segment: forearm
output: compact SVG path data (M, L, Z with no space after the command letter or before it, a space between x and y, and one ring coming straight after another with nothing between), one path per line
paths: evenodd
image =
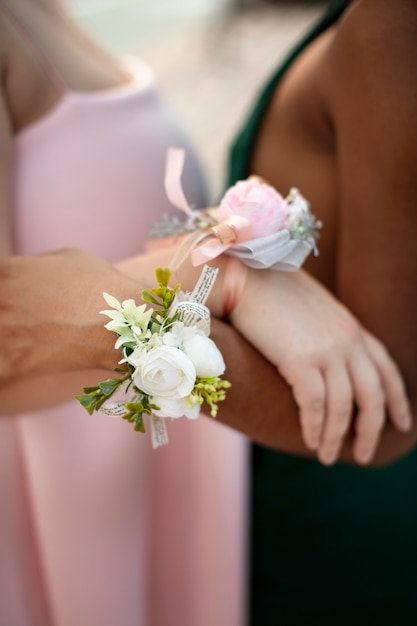
M124 275L105 262L80 251L67 251L27 259L17 257L0 261L2 323L0 327L1 346L0 373L5 382L3 408L10 404L13 413L27 408L13 401L22 397L20 383L28 397L27 375L35 372L49 376L49 383L56 372L102 369L111 372L120 358L120 352L114 349L115 335L104 328L105 320L99 312L104 308L103 291L110 293L121 301L132 297L139 303L141 289L155 286L155 267L169 264L174 250L159 251L118 264ZM261 443L293 453L306 454L307 450L302 442L298 410L293 400L293 391L278 374L275 367L269 363L230 328L213 323L214 336L229 365L227 374L234 384L220 415L221 420ZM295 315L297 300L302 302L301 313L306 309L306 284L301 274L291 277L274 272L269 276L261 294L258 283L264 272L251 272L248 277L249 289L240 308L241 331L273 362L278 348L274 343L290 339L289 349L283 344L280 351L293 363L295 357L305 361L306 341L322 332L315 324L310 332L310 323ZM328 296L313 285L307 291L309 299L308 311L318 308L320 320L333 320L334 314L323 318L323 311L334 310L334 303L327 303ZM186 289L192 289L201 270L185 262L174 279L181 281ZM67 399L66 395L57 396L55 385L51 393L40 398L34 393L30 408L34 409ZM292 331L285 326L289 319L296 332L306 326L307 334L301 342L302 351L293 355ZM209 306L215 314L221 315L221 291L222 271L216 282ZM96 383L86 376L71 393L79 392L82 386ZM346 327L346 312L341 311L341 327ZM260 329L264 339L258 344L256 334ZM218 258L215 264L222 266L224 259ZM329 323L324 323L326 337L329 330ZM340 335L338 322L335 328L335 336ZM336 322L339 318L339 309L336 305ZM267 326L272 318L273 328ZM343 458L351 458L346 451ZM401 434L395 440L401 442Z
M228 391L226 400L220 404L217 420L241 432L256 442L283 451L299 454L313 455L305 446L302 440L298 417L298 410L290 388L278 373L275 367L258 352L236 331L226 323L216 320L212 320L211 336L221 350L226 364L225 378L231 382L232 386Z
M115 374L106 371L89 369L77 371L25 375L12 380L5 385L0 386L0 415L10 416L17 414L30 413L47 409L74 400L74 396L80 394L84 386L91 386L96 385L103 380Z

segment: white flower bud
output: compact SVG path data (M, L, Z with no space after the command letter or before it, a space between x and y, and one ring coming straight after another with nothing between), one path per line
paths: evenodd
M225 370L225 364L221 353L213 341L199 331L183 341L182 348L193 364L198 378L209 378L222 375Z

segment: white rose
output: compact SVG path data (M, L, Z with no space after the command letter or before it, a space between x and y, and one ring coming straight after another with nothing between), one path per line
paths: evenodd
M196 332L190 338L185 338L182 345L182 349L192 362L196 371L197 377L202 378L209 378L222 375L225 370L225 364L221 353L213 341L201 332Z
M167 398L154 396L150 399L152 404L159 406L159 410L153 410L153 413L161 417L165 417L178 418L184 416L190 419L196 419L199 417L200 409L200 403L193 401L191 396L184 398Z
M154 396L169 398L184 398L190 394L194 386L196 378L196 371L192 362L185 353L178 349L170 346L163 345L147 352L142 352L137 365L133 378L135 385L141 390L147 394Z

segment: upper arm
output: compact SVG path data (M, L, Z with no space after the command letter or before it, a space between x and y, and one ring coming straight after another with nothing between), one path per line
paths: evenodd
M0 68L1 74L0 97L0 257L5 256L10 253L10 216L11 194L12 142L12 136L7 104L5 94L4 86L5 72L4 51L0 49Z
M417 318L417 247L415 239L417 232L417 69L417 7L412 0L382 0L377 3L363 0L354 4L341 24L330 55L326 85L330 114L336 135L340 218L338 273L338 296L367 328L383 341L400 366L414 407L417 399L417 345L415 333L415 322Z

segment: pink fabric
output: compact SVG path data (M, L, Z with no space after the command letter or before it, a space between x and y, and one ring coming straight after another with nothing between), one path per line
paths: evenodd
M245 439L207 417L194 423L183 419L169 424L170 446L152 452L150 438L133 432L130 425L98 415L89 417L74 400L60 406L32 414L0 420L0 625L30 626L243 626L244 620L242 599L245 583ZM151 221L170 209L163 187L166 149L173 145L187 149L184 183L188 199L196 206L204 205L201 175L175 119L157 94L151 73L141 65L138 77L125 86L97 93L66 93L53 111L17 136L14 143L13 218L12 240L15 253L34 254L67 246L79 246L113 261L142 251ZM74 394L89 382L87 374L46 378L45 389L70 388Z

